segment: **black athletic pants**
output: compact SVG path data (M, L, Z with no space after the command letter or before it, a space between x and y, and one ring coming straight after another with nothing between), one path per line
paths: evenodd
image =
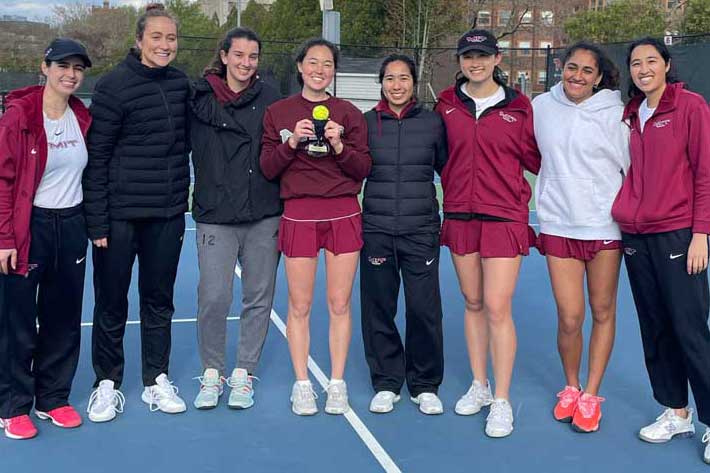
M111 220L107 248L93 248L95 302L92 338L92 358L97 384L104 379L112 380L118 388L123 381L124 361L123 341L128 315L128 294L134 261L137 255L139 264L138 285L140 303L142 372L143 385L147 386L154 385L156 377L162 373L168 374L168 369L171 344L171 322L174 311L173 292L185 226L183 213L169 219Z
M81 205L66 209L49 209L33 208L31 219L31 241L29 257L30 270L27 277L16 275L0 275L0 400L0 418L8 418L28 414L33 407L44 412L67 405L73 379L76 372L80 350L81 320L87 244L86 224Z
M360 281L362 331L366 358L370 369L372 384L376 391L389 391L399 393L405 379L411 396L415 397L424 392L437 393L443 378L443 346L442 313L438 270L439 262L439 234L422 234L394 236L381 233L364 233L364 246L361 252ZM400 283L400 272L404 284L406 315L405 347L403 346L395 321Z
M675 231L653 234L623 234L624 257L639 320L646 364L655 398L661 405L670 408L682 408L688 405L688 382L691 386L696 402L699 420L710 426L710 331L707 324L710 307L710 290L708 284L707 270L697 275L688 275L686 267L688 249L692 236L690 228Z

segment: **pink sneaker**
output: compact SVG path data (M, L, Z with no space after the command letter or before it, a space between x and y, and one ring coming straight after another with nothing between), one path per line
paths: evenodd
M35 411L37 417L42 420L51 420L54 425L63 428L74 428L80 426L82 423L82 419L76 410L68 405L53 409L47 412Z
M36 436L38 432L31 419L28 415L21 415L12 418L0 420L0 427L4 427L5 436L12 439L24 440L25 439L30 439Z
M578 400L581 394L580 390L572 386L565 386L564 390L558 393L557 396L559 399L553 410L554 418L558 421L568 423L572 421L576 410Z

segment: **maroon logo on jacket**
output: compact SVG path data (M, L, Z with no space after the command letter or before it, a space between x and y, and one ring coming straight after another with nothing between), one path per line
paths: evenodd
M500 117L505 121L509 123L513 123L517 122L517 120L513 115L500 111L499 114Z

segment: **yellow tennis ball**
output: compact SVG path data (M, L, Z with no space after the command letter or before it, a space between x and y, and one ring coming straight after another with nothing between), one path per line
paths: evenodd
M320 105L317 106L313 108L312 114L313 118L317 120L328 120L329 116L329 110L326 106Z

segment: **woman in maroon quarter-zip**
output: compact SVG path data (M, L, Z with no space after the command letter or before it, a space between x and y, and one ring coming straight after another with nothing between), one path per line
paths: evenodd
M461 415L474 415L484 406L491 406L486 425L486 434L492 437L505 437L513 431L513 415L508 396L516 349L516 337L512 314L512 299L523 254L527 255L535 236L528 224L528 203L532 192L523 174L524 168L536 174L540 166L540 157L534 138L532 108L527 97L505 86L497 66L501 60L496 38L487 30L471 30L460 38L457 51L460 73L455 84L441 93L436 109L442 115L447 130L449 160L442 173L444 196L444 220L441 236L441 244L449 247L465 301L464 329L474 379L469 391L456 403L456 412ZM490 344L495 383L495 396L487 383L487 353Z

